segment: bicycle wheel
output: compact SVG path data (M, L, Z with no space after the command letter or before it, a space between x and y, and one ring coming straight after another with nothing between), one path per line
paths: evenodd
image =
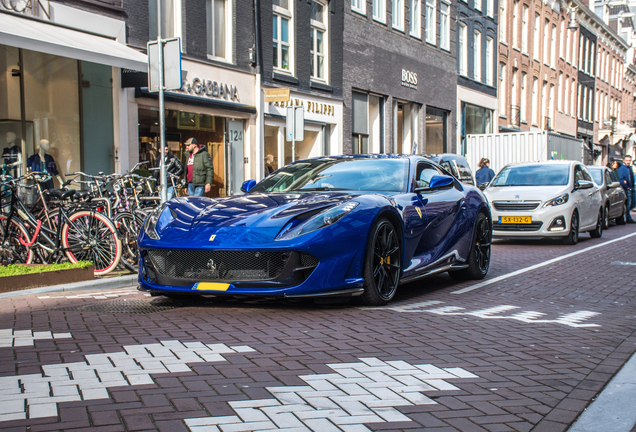
M20 241L20 239L28 243L30 237L26 229L22 223L14 218L12 218L8 234L4 243L0 243L0 261L10 264L17 263L30 264L33 262L34 254L33 250L23 245ZM5 238L6 216L0 214L0 242Z
M107 217L99 213L84 210L80 210L70 215L69 220L65 222L62 228L62 245L66 250L66 254L69 260L74 263L82 260L93 261L95 268L95 275L105 275L114 269L118 264L122 254L122 247L115 226Z
M142 227L144 220L139 215L128 212L123 212L116 215L113 221L117 229L118 235L122 243L122 264L130 270L137 271L138 257L137 238Z

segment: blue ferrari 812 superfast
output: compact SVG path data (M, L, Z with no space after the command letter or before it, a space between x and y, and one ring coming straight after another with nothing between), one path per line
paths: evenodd
M176 296L190 295L286 297L356 296L366 305L383 305L392 300L399 285L429 275L445 272L458 279L482 279L487 275L490 262L492 227L490 208L485 198L477 188L461 183L436 163L418 155L350 155L301 160L282 167L258 183L250 179L242 185L245 194L219 198L191 197L171 199L147 217L138 239L140 257L139 288L156 295Z

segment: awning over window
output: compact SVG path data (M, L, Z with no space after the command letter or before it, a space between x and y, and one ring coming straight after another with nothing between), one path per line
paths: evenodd
M31 19L6 13L0 13L0 44L65 57L118 67L147 72L147 56L112 39L94 34L87 33L35 19Z

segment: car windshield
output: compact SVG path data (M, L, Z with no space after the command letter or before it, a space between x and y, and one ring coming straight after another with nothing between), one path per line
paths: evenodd
M569 178L570 166L563 164L539 164L535 165L510 166L506 167L496 176L491 185L495 187L512 186L559 186L568 184Z
M601 186L603 183L603 170L601 169L594 168L588 167L589 172L592 177L595 184Z
M402 192L406 189L409 163L408 159L376 158L357 158L322 158L297 162L283 167L257 184L250 192L320 191L339 190L390 193Z

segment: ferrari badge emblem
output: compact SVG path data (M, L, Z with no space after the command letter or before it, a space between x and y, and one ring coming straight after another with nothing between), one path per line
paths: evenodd
M214 241L214 240L216 236L217 235L211 235L211 238L210 236L209 241Z
M420 218L422 218L422 213L419 207L416 207L416 210Z

